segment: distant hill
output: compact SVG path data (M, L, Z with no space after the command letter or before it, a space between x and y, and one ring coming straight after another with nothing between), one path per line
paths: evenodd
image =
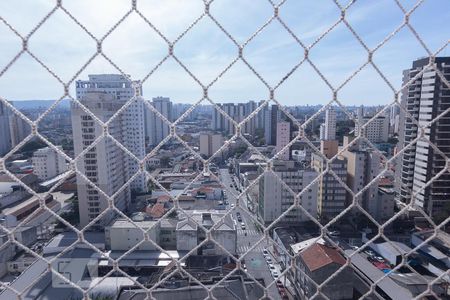
M16 101L12 101L12 103L16 108L21 109L28 109L43 108L47 108L51 106L56 100L14 100ZM68 99L63 99L58 105L58 107L70 109L70 100Z

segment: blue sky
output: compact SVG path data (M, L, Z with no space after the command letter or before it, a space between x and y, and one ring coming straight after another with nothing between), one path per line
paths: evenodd
M96 43L59 8L29 39L29 50L65 82L69 81L96 51ZM156 66L167 53L167 43L134 12L103 42L103 51L115 64L134 79L142 79ZM209 18L205 17L175 44L174 53L205 86L218 76L237 57L238 49L230 40ZM244 57L273 88L290 70L304 58L304 50L275 19L245 46ZM313 47L309 53L310 59L334 87L338 87L367 60L367 53L342 22ZM0 78L0 96L9 100L56 99L63 95L63 86L27 54L23 54ZM374 48L403 22L403 13L393 0L359 0L347 10L346 19L370 49ZM280 17L305 45L310 45L340 17L340 11L332 0L287 0L280 8ZM273 16L273 9L268 0L214 0L209 10L240 45ZM204 11L203 1L191 0L166 1L140 0L137 7L171 42ZM160 95L171 97L174 102L194 103L203 96L202 88L170 57L143 83L144 97L149 98ZM374 61L397 90L401 84L402 70L410 67L413 60L428 54L406 26L374 54ZM238 61L210 87L209 94L213 101L228 102L267 99L269 95L268 89L242 61ZM304 63L275 90L275 98L285 105L328 103L332 98L331 90L308 63ZM102 37L130 8L131 1L108 0L96 1L65 0L62 5L97 38ZM410 23L433 53L449 40L450 1L445 0L427 0L411 15ZM393 101L393 93L371 66L367 67L338 92L338 98L345 104L385 104ZM54 7L56 0L11 0L0 2L0 15L24 37ZM21 40L0 22L0 70L4 68L21 49ZM76 77L84 80L90 73L118 73L117 69L99 55ZM399 0L408 11L417 1ZM440 56L450 56L449 46L441 51ZM70 90L74 96L73 84Z

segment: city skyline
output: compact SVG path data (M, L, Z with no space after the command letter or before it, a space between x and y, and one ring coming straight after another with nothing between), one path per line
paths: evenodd
M138 299L303 300L313 299L428 300L450 299L450 41L446 33L450 16L450 2L442 0L317 1L303 0L95 0L25 0L0 2L0 57L0 300Z
M71 78L96 51L96 43L59 9L29 39L29 50L66 82ZM130 74L132 80L142 80L167 53L167 43L152 30L136 13L132 12L103 43L102 49L125 74ZM174 53L203 84L207 85L237 57L237 48L231 41L208 17L205 17L174 45ZM304 50L275 19L255 37L244 49L244 56L260 75L272 86L279 82L293 67L303 59ZM342 22L310 50L309 57L335 89L367 60L368 54ZM25 53L0 78L1 96L9 100L46 99L59 99L63 94L63 87L40 66ZM394 1L385 0L367 5L352 4L346 12L346 19L371 50L403 22L403 13ZM279 8L280 17L307 47L341 17L338 6L332 2L302 3L288 1ZM214 1L210 7L211 13L239 43L245 42L249 36L267 21L274 12L270 4L262 5L246 1L232 4L227 1ZM409 62L428 54L406 25L391 39L373 54L373 61L397 90L402 84L401 72L409 67ZM170 57L143 85L144 97L168 96L175 103L194 103L202 98L204 90ZM216 102L227 102L269 99L269 91L240 59L224 76L209 89L209 97ZM276 99L284 105L321 103L325 104L332 100L332 92L306 61L276 91ZM155 8L155 3L139 4L138 9L166 35L170 41L176 38L204 9L203 1L184 3L159 4ZM356 105L364 103L386 104L393 101L393 92L369 64L338 93L338 99L345 105ZM424 40L432 54L448 42L443 31L445 18L432 18L437 11L449 15L445 1L432 1L419 6L410 16L411 25ZM100 2L90 4L78 2L62 4L99 39L122 15L129 1L107 6ZM0 9L6 14L5 20L24 35L31 31L33 24L51 10L53 2L36 1L26 10L18 10L10 3ZM0 60L1 69L20 51L21 41L3 24L0 28L2 34L0 38L6 46L4 55ZM88 74L114 74L119 72L102 57L97 57L75 79L86 78ZM93 12L107 7L109 13L99 18L92 18ZM295 11L307 12L308 18L295 18ZM176 12L178 20L176 24L170 21L170 14ZM402 2L407 10L413 7L413 1ZM113 51L124 44L132 45L123 51ZM449 50L445 47L438 55L445 56ZM33 88L22 89L18 86L25 84ZM69 90L74 97L74 81ZM54 29L50 36L47 29L51 25ZM245 11L253 11L250 19ZM177 88L173 89L173 81L177 81ZM96 19L96 26L92 26L92 19ZM382 15L384 22L377 21ZM70 41L66 38L69 33Z

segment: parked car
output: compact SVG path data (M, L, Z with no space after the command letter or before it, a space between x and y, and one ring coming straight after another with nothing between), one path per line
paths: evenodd
M269 263L268 265L270 270L276 270L276 269L272 263Z
M284 287L281 281L279 280L277 280L276 283L277 287Z
M272 271L271 273L273 278L276 279L280 278L279 277L279 275L277 271Z
M272 260L270 256L267 256L266 259L267 263L270 263L268 264L272 263Z
M364 250L364 254L365 253L370 256L375 256L375 252L369 249L365 249L367 250Z
M380 256L376 256L374 257L377 261L382 262L384 263L385 261L386 260L382 257Z
M372 263L378 262L374 257L370 256L369 257L368 255L367 260Z
M264 256L270 255L269 254L269 253L266 249L262 249L264 250L262 251Z

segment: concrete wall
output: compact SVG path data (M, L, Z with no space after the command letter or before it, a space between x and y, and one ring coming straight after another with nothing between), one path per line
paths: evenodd
M195 230L179 230L176 232L177 242L177 250L180 251L189 251L191 250L198 245L197 236L197 231Z
M219 231L214 231L212 234L213 239L219 244L232 254L236 254L237 253L236 249L237 245L237 232L232 230L228 231L222 230L217 230ZM218 254L223 253L222 249L218 248L216 244L216 254Z
M144 235L142 229L134 227L120 227L118 228L113 226L108 228L105 231L105 238L109 244L109 248L114 251L122 251L130 249L140 242L144 240ZM159 244L159 229L154 226L148 233L151 240L157 244ZM137 250L157 250L156 246L150 242L144 242L135 249ZM143 230L147 230L144 227Z

